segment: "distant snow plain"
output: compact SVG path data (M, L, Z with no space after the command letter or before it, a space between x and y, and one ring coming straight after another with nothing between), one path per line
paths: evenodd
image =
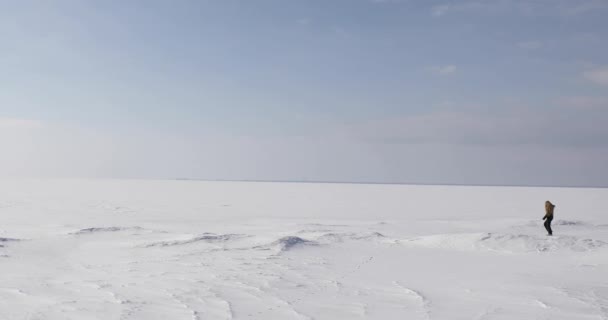
M0 184L0 319L413 319L608 319L608 210L605 206L608 189L570 188L435 186L391 185L127 180L4 180ZM556 204L553 237L548 237L542 225L546 199Z

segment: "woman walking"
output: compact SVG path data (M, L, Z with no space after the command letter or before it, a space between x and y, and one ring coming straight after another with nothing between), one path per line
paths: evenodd
M544 226L547 231L549 236L553 235L552 234L551 223L553 219L553 215L555 206L550 201L546 201L545 204L545 209L546 213L544 217L543 218L544 221L545 219Z

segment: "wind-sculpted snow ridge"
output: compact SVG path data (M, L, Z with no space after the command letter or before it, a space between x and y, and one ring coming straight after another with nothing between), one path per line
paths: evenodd
M69 233L76 235L89 234L107 232L117 232L122 231L139 230L143 230L143 228L136 226L134 227L94 227L81 229L75 232Z
M317 240L321 242L342 242L346 240L378 240L382 239L383 240L387 238L384 235L378 232L351 232L349 233L328 233L321 235Z
M588 224L588 223L581 221L561 220L557 220L553 222L553 225L564 226L587 226Z
M322 223L305 223L304 226L317 227L350 227L350 225L346 224L340 224Z
M419 309L417 313L418 313L418 318L427 319L431 319L431 301L424 295L418 291L403 285L397 281L395 281L392 283L402 290L405 298L407 298L408 302L412 303L412 301L415 305L414 307Z
M4 243L13 242L21 241L23 239L9 238L0 237L0 248L4 247L5 246Z
M560 220L554 220L552 223L553 226L566 227L579 227L596 228L600 228L606 226L601 224L595 224L589 221L573 220L564 220L558 219ZM520 226L527 227L537 227L542 226L544 221L540 219L536 220L531 220Z
M583 239L571 236L556 236L552 237L542 236L518 235L508 234L495 234L489 233L481 239L481 245L489 249L497 251L524 252L541 252L563 250L569 250L579 252L589 251L606 247L608 245L605 241L590 239Z
M10 238L0 237L0 248L5 248L5 243L13 242L17 242L22 240L23 239ZM6 258L10 257L9 255L5 254L0 254L1 259L2 258Z
M181 240L173 240L161 241L153 243L146 245L146 247L158 247L175 246L186 245L199 242L216 243L223 243L231 241L245 238L250 237L250 235L242 234L222 234L206 233L201 234L203 235L193 237L189 239Z
M536 236L521 234L472 233L465 233L461 234L444 234L425 236L399 241L403 244L431 248L451 249L467 251L477 251L481 250L498 252L503 253L514 253L545 252L567 250L578 252L582 252L600 249L604 249L608 247L608 243L600 240L590 239L582 239L571 236Z

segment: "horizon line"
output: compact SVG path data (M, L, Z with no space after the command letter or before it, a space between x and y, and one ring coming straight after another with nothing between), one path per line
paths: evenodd
M356 184L379 185L399 185L422 186L460 186L483 187L522 187L555 188L591 188L603 189L608 188L608 185L603 186L581 185L553 185L531 184L492 184L474 183L470 184L462 183L434 183L412 182L389 182L367 181L351 181L329 180L290 180L268 179L216 179L194 178L170 178L161 180L188 181L226 182L249 182L272 183L298 183L321 184ZM149 179L143 178L143 180L156 180L154 179Z

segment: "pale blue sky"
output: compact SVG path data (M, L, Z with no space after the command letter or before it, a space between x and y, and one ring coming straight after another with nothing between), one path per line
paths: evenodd
M3 148L0 170L2 176L173 178L354 181L493 184L608 185L608 5L606 0L468 1L357 0L140 1L0 1L0 142Z

